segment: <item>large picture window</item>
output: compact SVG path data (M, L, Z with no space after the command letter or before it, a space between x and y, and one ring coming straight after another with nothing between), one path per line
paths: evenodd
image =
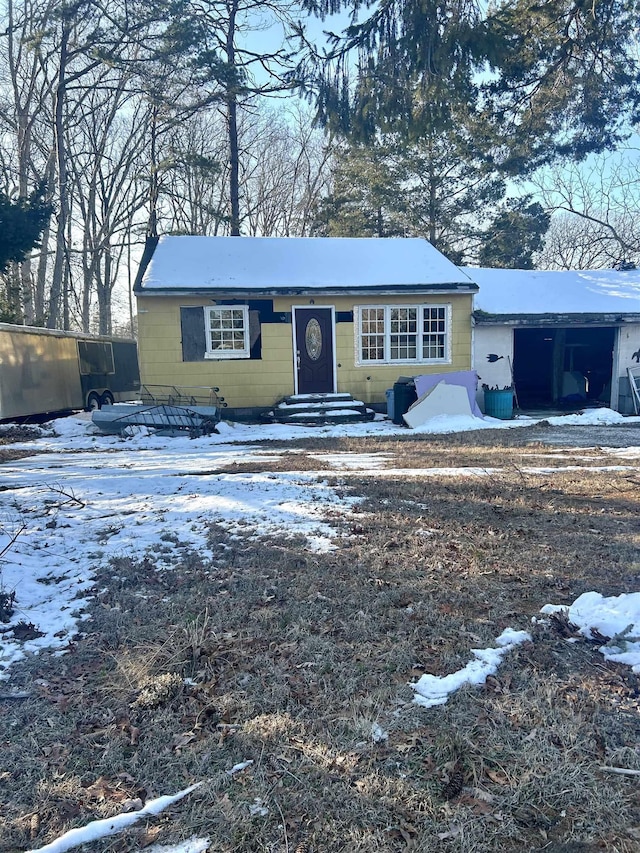
M423 305L401 306L362 306L358 312L358 362L364 364L372 362L383 363L412 363L435 362L447 363L451 361L450 343L451 305Z
M205 307L206 358L250 358L249 314L247 306L219 307Z

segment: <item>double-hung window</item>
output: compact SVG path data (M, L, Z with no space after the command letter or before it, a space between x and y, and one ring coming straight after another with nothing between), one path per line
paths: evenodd
M249 312L247 306L215 306L204 308L205 316L206 358L250 358Z
M447 363L451 361L450 341L451 305L419 305L399 306L387 305L383 306L361 306L358 312L358 363L365 364L373 362L384 363Z

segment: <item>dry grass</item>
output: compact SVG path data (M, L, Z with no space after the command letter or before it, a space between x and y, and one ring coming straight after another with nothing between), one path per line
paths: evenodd
M91 847L91 851L138 851L155 840L167 843L197 833L211 837L211 852L330 853L341 851L637 851L640 847L640 797L637 779L603 772L603 764L640 769L638 679L629 669L605 663L593 643L568 643L556 624L530 622L545 602L569 602L589 588L611 595L636 589L640 573L639 488L630 473L588 470L609 458L595 450L582 471L535 475L522 472L530 464L565 465L568 460L540 445L518 447L522 439L482 435L418 440L304 442L283 467L318 470L317 451L385 452L391 467L475 466L504 469L501 474L476 478L348 478L341 487L364 498L333 553L309 553L303 540L239 538L214 525L210 534L217 556L210 565L189 552L171 571L157 569L152 560L117 560L96 582L103 591L71 652L63 658L42 655L16 667L15 682L33 694L29 701L0 701L0 739L4 744L0 849L14 851L43 845L65 829L204 779L206 783L170 813ZM460 690L445 706L427 710L414 705L409 684L424 672L446 674L468 663L471 648L487 647L506 626L531 630L534 642L516 648L485 686ZM246 760L254 762L231 776L225 771Z

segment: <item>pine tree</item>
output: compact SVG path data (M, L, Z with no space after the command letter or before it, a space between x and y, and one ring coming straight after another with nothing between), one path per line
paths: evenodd
M4 272L12 261L18 263L24 260L30 251L38 246L41 234L51 215L52 210L51 205L45 202L45 187L41 184L25 199L12 200L4 193L0 191L0 272Z
M473 0L382 0L371 7L356 0L306 0L307 8L319 17L348 9L354 22L341 34L333 35L330 49L321 54L310 47L298 69L307 94L316 101L319 119L327 126L358 141L372 141L377 133L398 132L411 142L427 133L440 133L456 121L462 109L479 120L478 134L492 150L497 165L513 174L523 174L557 156L579 158L612 145L623 135L628 122L640 118L640 65L636 56L638 0L557 0L533 4L528 0L501 0L487 7ZM371 8L369 16L359 22L358 15Z
M531 201L531 196L509 202L506 206L493 220L485 232L483 244L480 250L478 260L481 266L502 268L533 269L533 255L542 249L545 233L549 227L550 216L539 203Z
M409 146L398 135L380 136L375 145L346 144L335 154L332 191L319 206L316 219L316 232L328 236L419 236L427 238L432 244L457 264L475 260L487 221L497 214L506 190L505 182L486 155L475 145L472 133L460 126L441 134L431 134Z
M402 236L406 234L406 223L403 219L403 203L401 189L401 168L391 145L381 144L369 147L361 145L345 146L335 152L332 173L332 192L321 200L316 212L314 230L317 235L333 237L385 237Z

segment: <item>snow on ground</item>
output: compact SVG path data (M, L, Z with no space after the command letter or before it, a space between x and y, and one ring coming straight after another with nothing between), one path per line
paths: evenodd
M195 838L195 837L178 844L172 845L156 845L146 848L146 853L206 853L209 847L209 838Z
M42 453L0 465L0 593L15 594L15 615L0 637L0 680L7 677L10 663L48 646L64 651L93 592L95 571L116 556L141 558L150 552L159 566L170 566L182 548L196 550L206 558L215 558L215 544L208 541L209 526L213 521L234 532L305 536L309 550L325 551L333 547L337 534L329 519L348 516L356 499L338 495L325 479L339 471L340 476L485 476L497 471L477 468L384 469L389 457L376 453L313 453L320 463L331 466L331 471L246 473L246 463L255 462L258 470L294 451L249 444L258 440L294 440L302 437L379 436L407 435L407 429L382 418L368 423L309 428L278 424L260 426L220 423L218 434L197 439L159 436L139 427L127 438L101 434L93 425L88 414L59 419L42 429L39 440L11 445ZM437 418L420 428L420 432L446 433L481 428L510 428L538 423L530 418L513 421L451 417ZM616 412L601 409L550 421L574 424L618 424L622 418ZM19 622L34 626L43 635L25 640L13 639L9 630ZM610 471L634 467L637 447L613 451L624 465L607 466ZM527 467L527 472L551 474L558 468ZM242 464L245 470L232 471L234 463ZM624 418L625 423L640 422L640 418ZM576 470L569 464L561 470Z
M0 562L0 589L16 593L14 620L34 624L43 635L20 643L4 633L0 653L0 667L4 668L27 653L46 647L67 645L80 612L87 607L93 584L93 571L117 555L137 559L150 553L159 566L170 565L181 548L196 550L206 558L215 557L215 545L208 542L209 524L217 522L234 531L255 534L303 534L310 550L327 551L337 534L324 518L348 513L355 499L337 496L336 492L314 473L214 473L234 462L248 462L257 452L243 445L231 449L178 437L169 449L150 436L151 447L146 449L121 443L118 453L92 445L93 453L52 452L6 463L2 466L3 490L0 494L0 552L17 535Z
M473 658L463 669L445 676L435 676L431 674L423 674L419 680L411 685L415 692L414 702L424 707L428 708L438 705L446 704L450 695L458 690L465 684L472 684L476 685L485 683L488 676L495 674L502 659L507 652L523 642L531 640L531 635L524 631L516 631L507 627L495 641L499 648L477 649L472 650Z
M103 838L115 835L145 817L157 815L182 799L203 783L199 782L173 795L162 796L147 802L143 808L137 811L122 813L114 817L93 821L85 826L70 830L50 843L40 848L28 851L26 853L63 853L82 844L87 844Z
M561 426L566 425L611 425L640 420L640 418L627 418L619 413L608 408L599 408L595 409L590 409L580 413L549 417L545 419L549 424Z
M259 426L220 424L219 434L195 440L157 436L142 427L126 439L97 433L87 415L56 420L36 441L11 446L41 451L37 455L3 464L0 497L0 593L16 592L14 623L33 623L44 636L20 643L3 634L0 649L0 679L9 677L9 664L44 647L58 647L62 653L92 595L94 571L115 556L141 557L150 552L158 563L170 562L182 546L194 549L209 557L215 556L206 536L211 522L254 534L303 534L310 549L327 550L336 534L326 517L349 513L355 500L338 496L325 480L327 472L230 473L221 471L237 463L256 462L256 467L281 459L289 450L269 451L248 442L259 440L292 440L311 435L306 428L281 425ZM584 636L592 639L592 629L613 639L600 648L606 658L629 665L640 673L640 592L605 599L597 592L586 592L570 605L546 605L541 612L546 615L562 608ZM464 684L480 684L497 669L504 655L531 636L526 632L507 629L496 640L496 648L472 651L473 659L461 670L446 676L423 675L414 685L415 702L427 708L441 705ZM157 814L194 790L197 785L150 802L142 810L95 822L70 831L34 853L58 853L118 832L146 815ZM376 453L312 453L315 458L341 474L380 475L482 476L492 472L481 468L412 470L384 469L388 456ZM449 433L472 429L524 427L539 422L524 418L513 421L454 417L434 419L413 432ZM379 418L371 423L314 428L313 436L406 435L406 429ZM553 425L616 425L624 420L617 413L603 409L546 420ZM209 839L194 837L177 845L149 847L150 853L205 853ZM639 447L603 448L620 460L632 462L640 457ZM576 470L576 466L557 468L527 467L530 473ZM599 470L622 470L632 466L611 465ZM382 729L371 732L374 740L387 736ZM624 422L640 422L640 418L625 418Z
M576 626L581 634L590 640L594 638L594 631L610 640L599 648L605 659L631 666L634 672L640 672L640 593L622 594L616 597L605 598L601 594L592 591L582 594L570 606L546 604L541 611L545 615L560 611L565 611L570 623Z

